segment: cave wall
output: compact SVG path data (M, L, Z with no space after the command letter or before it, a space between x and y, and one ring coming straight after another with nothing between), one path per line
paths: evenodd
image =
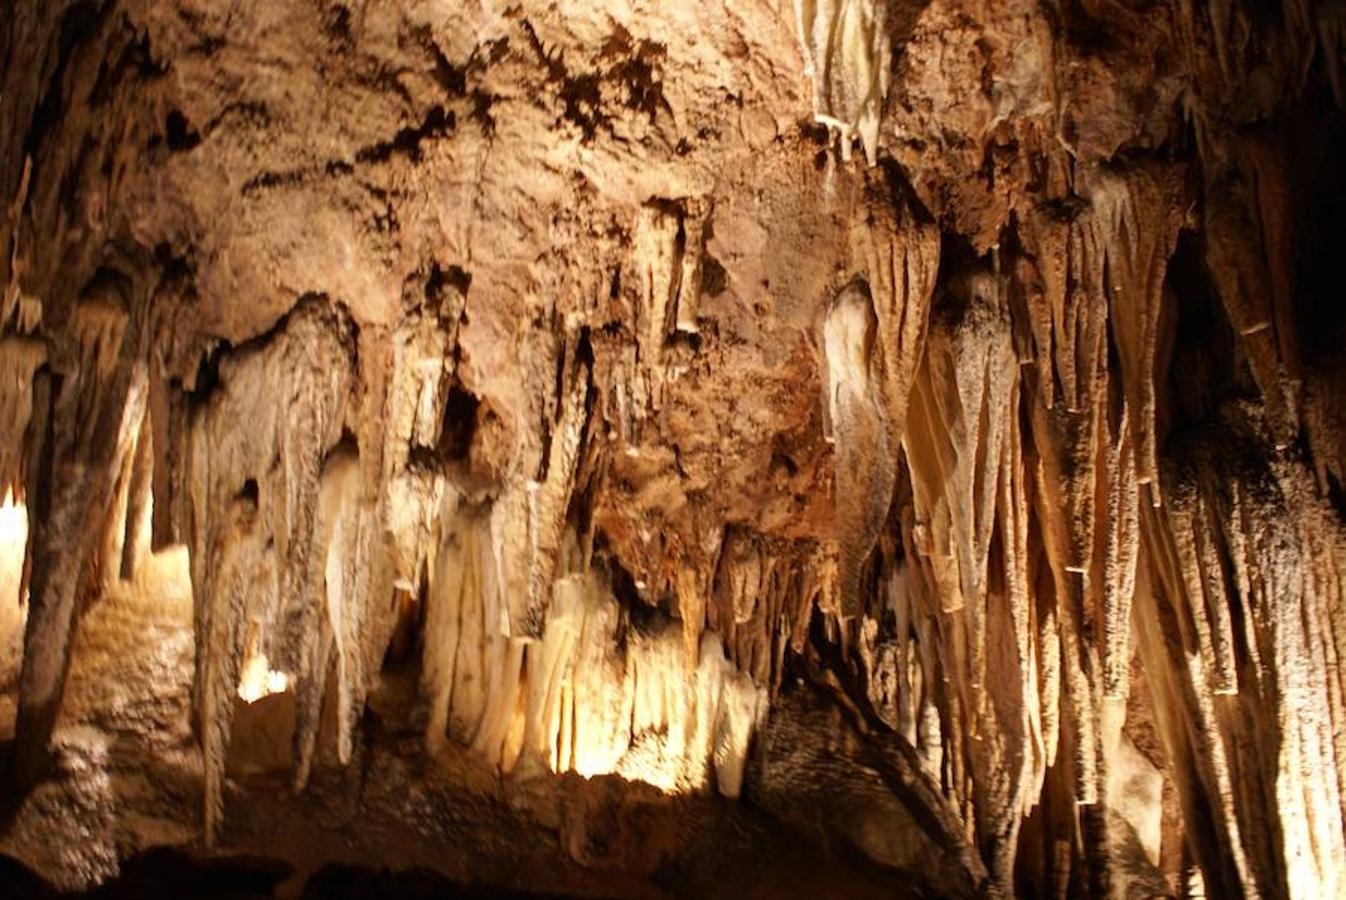
M479 765L506 784L611 776L675 795L718 796L942 893L1340 897L1346 890L1346 718L1342 427L1346 387L1333 228L1343 210L1341 80L1345 11L1335 3L874 0L699 3L15 0L0 23L0 490L27 530L11 529L3 682L14 705L6 850L76 887L104 879L123 854L167 841L209 849L248 841L248 771L279 771L298 805L317 773L401 757ZM42 786L60 782L62 729L111 718L99 694L66 685L115 601L136 587L191 601L162 614L184 638L177 723L133 727L141 745L198 759L171 793L192 827L168 832L107 822L120 836L99 865L34 855ZM572 843L559 851L584 865L641 871L637 861ZM376 740L370 717L394 719L416 739Z

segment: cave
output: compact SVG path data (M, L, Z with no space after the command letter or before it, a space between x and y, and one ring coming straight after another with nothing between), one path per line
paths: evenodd
M0 19L0 894L18 897L757 897L1346 898L1346 298L1334 273L1346 230L1346 3L1327 0L8 0Z

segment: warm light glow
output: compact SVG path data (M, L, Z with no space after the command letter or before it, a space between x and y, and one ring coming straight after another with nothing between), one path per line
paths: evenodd
M0 600L7 604L19 601L17 594L25 553L28 529L26 507L20 502L16 502L11 491L7 489L0 504L0 592Z
M6 552L12 547L17 546L21 551L27 535L27 517L25 505L15 501L11 490L7 489L0 504L0 546L4 547Z
M17 671L22 651L22 638L28 605L20 590L25 556L28 527L26 508L21 502L17 502L10 491L5 491L0 506L0 677L8 677Z
M286 673L270 669L268 659L264 653L256 653L247 660L244 666L238 692L240 697L247 703L253 703L267 696L286 691L289 679Z

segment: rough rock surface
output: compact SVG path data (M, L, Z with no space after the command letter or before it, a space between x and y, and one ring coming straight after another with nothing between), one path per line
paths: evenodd
M1346 897L1346 377L1335 227L1344 213L1346 8L1334 0L724 0L720 2L573 0L9 0L0 14L0 729L6 742L0 849L63 889L90 889L151 848L265 856L289 865L288 892L327 864L430 869L463 883L610 895L924 892L928 895Z

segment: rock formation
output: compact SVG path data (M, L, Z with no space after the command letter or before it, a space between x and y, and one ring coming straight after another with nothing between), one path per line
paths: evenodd
M59 889L90 890L155 848L181 848L201 864L240 853L277 861L281 895L325 896L336 863L532 891L617 895L1346 897L1346 326L1335 269L1346 154L1346 7L1336 0L1003 0L640 0L12 0L0 16L0 734L0 851Z

